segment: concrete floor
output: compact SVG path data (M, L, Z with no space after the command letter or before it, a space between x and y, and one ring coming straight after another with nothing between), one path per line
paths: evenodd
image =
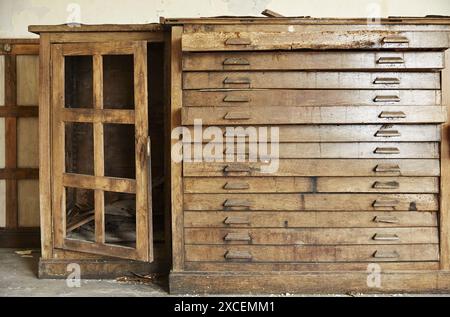
M37 274L38 262L40 255L38 250L33 250L31 257L27 255L23 256L15 253L16 249L0 249L0 297L11 296L63 297L83 296L90 297L112 297L116 296L135 297L155 297L168 296L166 290L161 286L154 284L142 284L134 282L129 282L125 283L112 280L82 280L79 288L76 287L72 288L68 287L65 280L41 280L37 278Z

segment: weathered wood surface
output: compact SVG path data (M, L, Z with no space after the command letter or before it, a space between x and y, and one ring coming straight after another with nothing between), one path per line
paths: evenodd
M342 211L374 210L387 211L434 211L438 210L439 201L437 195L429 194L269 194L185 194L183 206L185 210L266 210L290 210L299 211L303 210L318 211L333 211L337 210Z
M417 244L424 243L437 244L439 241L437 228L424 228L417 227L413 228L333 228L321 228L277 229L273 228L249 229L219 229L185 228L185 241L186 245L200 245L204 244L213 245L247 244L252 245L327 245L334 244L338 245L395 244Z
M290 272L304 273L311 274L306 272L320 272L320 274L342 271L361 271L366 272L368 268L368 264L364 262L340 262L336 263L328 262L318 262L314 263L310 262L296 263L271 263L229 262L186 262L185 267L185 272L239 272L243 273L248 272L259 272L266 275L269 272L286 272L283 274ZM439 266L439 261L430 261L422 262L416 261L414 262L383 262L382 267L384 271L392 270L397 271L413 271L434 270L438 270ZM198 291L198 288L192 288L189 294ZM239 291L234 292L238 293Z
M328 49L372 49L405 48L409 49L426 48L434 48L445 49L450 46L450 41L447 32L400 32L384 30L359 30L351 31L351 37L348 31L318 29L309 31L300 29L296 31L295 27L291 28L285 25L284 29L272 30L263 29L259 30L245 30L236 35L237 29L233 32L220 30L210 31L184 32L183 37L183 51L228 51L241 50L245 51L264 50L284 50L307 49L323 50Z
M283 159L308 158L426 158L439 158L439 143L408 143L404 142L400 143L304 143L279 143L276 151L272 149L271 145L264 142L251 142L253 143L229 144L217 144L213 145L209 144L202 147L202 158L210 160L220 153L226 154L232 157L241 156L247 157L252 156L262 159L278 158ZM192 154L195 155L195 145L189 146L185 144L185 150L189 148ZM265 148L267 153L261 154L261 148Z
M293 71L285 72L279 71L263 72L259 71L251 72L236 72L229 71L225 72L185 72L183 75L183 89L212 89L235 88L270 89L440 89L440 78L439 73L435 72L332 72L327 71L323 72L311 72Z
M389 227L433 227L437 226L437 214L433 212L419 211L421 212L396 212L388 211L364 212L360 211L352 212L347 211L331 212L314 212L304 211L300 212L284 211L274 210L276 211L200 211L185 211L184 216L184 224L185 228L191 228L195 227L204 228L306 228L370 228L374 227L378 228Z
M445 122L447 114L447 107L435 106L376 106L368 108L363 106L333 107L284 107L282 112L279 107L263 106L265 107L186 107L182 109L182 125L193 125L195 119L201 119L203 124L208 125L241 125L266 124L269 122L274 125L279 124L359 124L363 123L372 124L425 123L440 123Z
M183 55L183 71L212 71L235 70L313 70L348 69L352 70L359 69L439 69L444 67L444 56L443 52L434 52L430 51L424 52L332 52L321 51L317 52L252 52L202 53L187 53Z
M422 293L426 292L437 293L447 293L450 289L450 273L443 271L424 270L408 271L407 269L402 272L391 270L382 270L380 287L373 287L376 285L368 285L367 280L367 266L359 272L317 272L317 270L306 270L306 272L285 272L281 274L277 272L248 272L237 274L228 272L210 273L207 280L203 272L170 273L170 291L174 294L234 294L238 293L251 294L293 294L297 293L301 294L308 293L315 294L319 293L330 294L339 293L346 294L350 292L371 293ZM383 262L382 268L388 263ZM315 265L303 267L318 267Z
M274 90L267 89L251 90L247 89L239 90L221 89L223 90L187 90L183 91L183 107L223 107L227 106L231 107L242 106L279 106L283 107L290 106L335 106L356 105L365 106L388 105L398 106L405 105L441 105L441 94L440 90L294 90L280 89Z
M387 192L410 193L438 193L440 184L439 178L433 177L323 177L313 177L309 178L305 177L243 177L234 179L227 177L185 177L183 180L184 193L268 193L323 192L336 193L334 192L353 193Z
M184 162L183 170L184 176L292 176L382 176L440 176L440 164L439 160L425 159L427 160L412 159L329 159L284 159L279 161L279 169L273 173L269 174L261 172L261 166L268 164L258 163L212 163L204 162L198 163L192 162Z
M387 141L392 142L415 141L440 141L441 137L441 132L440 125L435 125L429 124L425 125L411 124L383 124L379 125L373 124L367 125L283 125L275 126L279 132L279 142L382 142ZM248 140L248 134L252 131L236 130L237 126L227 125L227 127L220 127L225 138L229 137L232 141L240 143ZM212 141L211 136L204 134L205 128L202 130L203 142L208 142ZM191 127L187 127L192 137L194 136L194 129ZM270 127L267 137L268 141L271 140ZM197 142L194 138L192 142ZM262 127L267 128L264 124ZM259 126L254 127L259 129Z
M281 246L258 246L254 245L246 246L239 246L231 245L227 246L217 245L185 245L186 261L212 261L223 262L227 261L225 257L227 253L241 253L247 257L246 261L257 262L354 262L358 261L363 262L387 262L410 261L435 261L439 259L439 248L437 244L415 244L411 245L356 245L352 246L342 245L314 246L303 245ZM243 260L237 259L233 261L241 261Z

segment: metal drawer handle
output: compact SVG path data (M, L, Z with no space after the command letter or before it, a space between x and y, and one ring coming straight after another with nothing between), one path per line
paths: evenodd
M388 95L384 96L377 96L372 100L375 102L400 102L401 100L399 96L393 95Z
M400 185L398 182L394 181L388 182L384 182L376 181L373 185L372 187L375 189L397 189L401 186Z
M395 164L378 164L375 168L375 172L386 173L400 173L401 171L399 165Z
M243 112L228 112L224 117L225 120L250 120L251 118L250 114Z
M233 217L229 217L225 218L224 223L224 224L229 225L250 225L250 222L248 218L244 217L231 216Z
M409 39L407 37L403 36L388 36L383 38L382 42L386 44L391 43L389 44L398 43L409 43Z
M225 41L225 45L249 45L251 44L251 40L247 38L230 38Z
M375 154L400 154L400 150L396 147L377 147L374 151Z
M249 173L253 170L252 169L249 165L245 164L231 164L233 165L228 165L224 167L223 171L225 172L223 173Z
M379 57L377 61L378 64L402 64L404 63L404 59L401 57Z
M226 95L223 100L223 102L238 103L246 103L250 102L250 99L248 97L242 96L236 96Z
M249 200L243 199L227 199L223 204L223 205L225 208L234 207L238 207L249 208L251 207L251 203Z
M226 260L252 260L252 256L250 252L246 251L227 251L224 256Z
M406 114L404 112L400 111L382 111L379 116L379 118L406 118Z
M398 206L399 202L398 200L391 200L385 199L381 199L379 200L375 200L372 206L375 208L394 208Z
M387 84L400 84L400 79L398 78L391 78L377 77L374 81L373 83L376 84L382 84L386 85Z
M225 237L224 236L224 241L241 241L250 242L252 241L252 237L247 233L227 233Z
M251 79L247 77L242 77L232 78L226 77L223 82L223 84L241 84L250 85L251 83Z
M399 219L397 217L393 216L376 216L373 221L377 223L384 223L395 224L399 223Z
M229 190L248 190L250 187L248 183L242 182L243 183L237 182L227 182L224 186L223 188Z
M378 233L374 235L372 239L376 241L399 241L400 239L398 235L396 234L378 234Z
M228 66L235 66L233 65L240 66L246 66L250 65L250 63L247 59L243 58L227 58L223 61L223 65Z
M401 134L398 130L390 129L381 129L377 131L375 135L377 137L400 137L401 135Z
M373 255L374 258L399 258L400 256L398 252L396 251L378 251L377 249Z

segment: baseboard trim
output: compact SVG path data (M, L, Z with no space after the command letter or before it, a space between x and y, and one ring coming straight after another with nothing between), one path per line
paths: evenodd
M126 260L116 259L110 259L106 260L102 259L76 259L72 260L68 259L61 260L49 259L51 260L41 258L39 264L38 277L42 279L66 279L71 272L67 271L69 264L75 263L80 265L81 275L81 279L113 279L124 276L132 276L134 273L144 275L153 273L168 274L169 268L168 263L159 261L151 262L153 263Z
M0 229L0 248L40 248L40 232L39 228L20 228L18 229Z

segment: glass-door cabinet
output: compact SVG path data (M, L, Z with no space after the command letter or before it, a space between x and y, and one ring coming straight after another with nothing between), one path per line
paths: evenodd
M143 41L119 42L51 44L51 102L52 112L51 137L52 183L53 229L54 248L149 262L153 261L150 149L148 105L147 42Z

